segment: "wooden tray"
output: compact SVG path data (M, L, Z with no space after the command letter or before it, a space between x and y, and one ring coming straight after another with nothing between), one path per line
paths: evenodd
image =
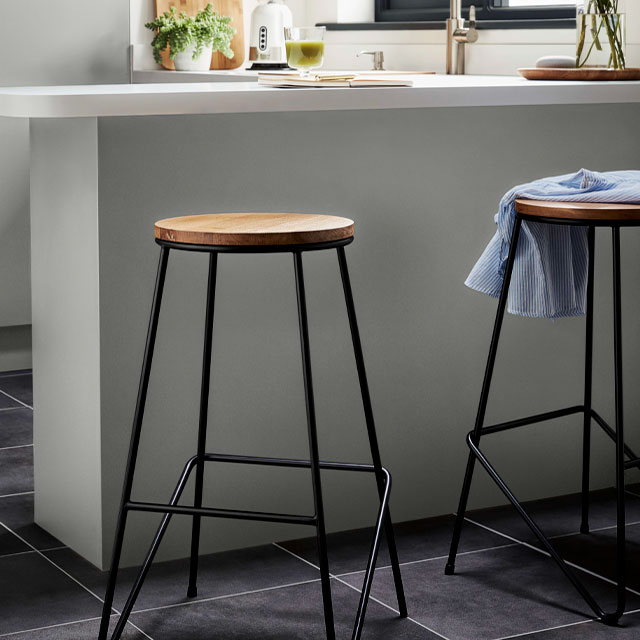
M230 16L232 20L231 25L236 28L237 32L230 45L235 54L232 59L228 59L219 52L214 52L210 69L234 69L243 65L245 57L245 38L242 0L214 0L214 10L222 15ZM178 11L185 11L189 15L194 15L199 11L205 8L211 0L155 0L156 12L157 16L169 10L171 6L175 6ZM175 67L169 56L169 49L163 52L162 66L166 69L174 71Z
M591 68L522 68L517 71L525 78L529 80L566 81L629 81L640 80L640 68L629 68L621 70L589 67Z

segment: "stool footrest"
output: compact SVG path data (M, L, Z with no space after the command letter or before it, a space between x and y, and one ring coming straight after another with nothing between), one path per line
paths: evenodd
M569 408L538 414L531 416L485 427L482 430L482 435L486 435L533 424L581 413L585 412L585 407L581 405L577 405Z
M276 458L223 454L216 454L208 453L204 455L206 461L215 462L245 464L283 467L294 468L311 468L311 461L307 460L282 458ZM340 462L320 461L319 465L321 469L366 472L375 472L375 467L369 464L349 463Z
M540 551L547 554L558 566L599 619L605 621L617 621L625 611L626 588L622 583L622 578L618 575L617 589L618 593L618 607L615 612L610 613L604 611L584 584L577 576L575 569L581 569L581 567L568 563L561 557L552 544L512 492L508 486L474 440L474 433L470 432L467 436L467 443L472 453L513 506L541 544L542 548ZM618 524L618 532L620 535L620 524Z
M143 502L129 502L124 505L126 510L131 511L210 517L220 518L284 523L293 524L303 524L316 526L317 520L316 516L310 516L251 511L192 507Z

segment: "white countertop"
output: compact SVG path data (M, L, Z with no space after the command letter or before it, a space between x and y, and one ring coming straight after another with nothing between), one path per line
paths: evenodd
M0 88L0 116L36 118L236 113L447 107L499 106L601 103L640 103L640 82L531 82L519 77L503 76L411 76L415 83L413 88L316 88L277 89L258 86L255 82L103 85Z

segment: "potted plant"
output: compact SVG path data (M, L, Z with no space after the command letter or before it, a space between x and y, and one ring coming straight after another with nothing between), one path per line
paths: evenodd
M213 9L213 5L209 3L205 9L198 12L196 16L189 16L183 11L178 13L175 6L144 26L155 33L152 43L154 59L160 64L162 60L162 53L169 47L170 57L178 71L209 70L213 51L219 51L228 58L232 58L234 53L230 46L233 37L237 31L230 24L231 18L217 14Z

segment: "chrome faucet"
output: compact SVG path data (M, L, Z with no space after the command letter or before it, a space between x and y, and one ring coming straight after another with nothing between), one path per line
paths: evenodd
M373 71L384 71L384 51L360 51L355 57L360 57L364 55L371 55L373 58Z
M446 73L460 75L465 73L465 45L473 43L478 40L478 32L476 28L476 8L472 4L469 9L469 28L464 27L465 22L462 16L461 0L450 0L450 17L447 21L447 60Z

